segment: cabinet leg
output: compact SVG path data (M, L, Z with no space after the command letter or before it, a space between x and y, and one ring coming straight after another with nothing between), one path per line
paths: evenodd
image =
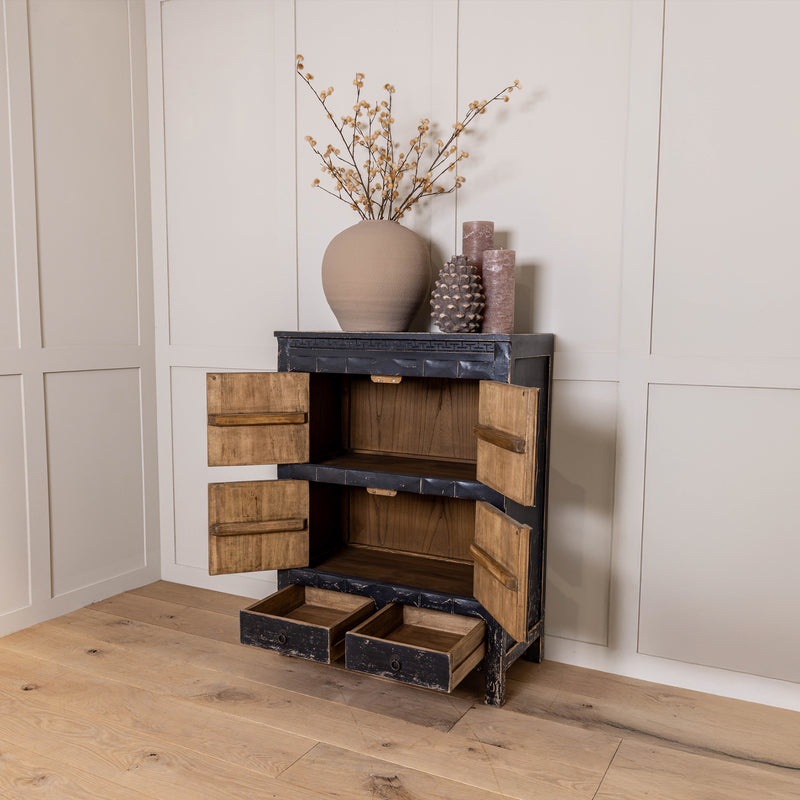
M530 645L522 655L521 658L527 661L538 663L542 661L544 656L543 649L543 637L540 636Z
M492 626L487 633L487 651L485 663L486 686L485 697L485 704L498 707L504 705L506 690L506 668L505 635L502 628Z

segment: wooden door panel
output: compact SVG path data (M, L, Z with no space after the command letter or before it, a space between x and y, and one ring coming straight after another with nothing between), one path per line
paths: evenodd
M475 540L471 550L474 560L474 596L508 633L518 642L527 639L527 626L529 591L530 527L518 522L487 503L480 502L476 503Z
M208 466L301 463L309 461L309 377L307 373L211 373L207 375L208 449Z
M307 481L287 480L275 480L209 484L209 571L211 575L247 572L309 566L309 489Z
M518 503L527 506L534 506L536 467L536 447L538 388L519 386L490 381L480 381L478 421L474 431L478 439L477 458L477 479Z

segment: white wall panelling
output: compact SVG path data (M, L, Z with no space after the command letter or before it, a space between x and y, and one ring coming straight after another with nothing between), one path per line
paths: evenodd
M191 3L170 3L163 5L162 32L166 180L171 343L176 345L245 346L261 341L270 346L274 328L292 328L296 323L296 268L294 254L294 202L285 180L287 139L292 142L293 106L277 107L276 78L294 80L280 59L291 55L292 33L276 22L275 4L266 2L202 0ZM279 53L271 46L279 31L286 44Z
M138 0L63 0L3 0L0 106L0 178L0 219L0 407L0 460L3 557L0 562L0 635L154 579L159 575L152 277L149 202L144 7Z
M797 624L797 610L800 605L800 584L796 579L796 566L800 561L800 540L797 535L797 521L800 516L800 462L800 390L652 385L650 389L639 652L800 682L800 628Z
M153 198L157 375L159 386L158 413L160 419L159 458L162 474L161 508L163 576L167 578L244 594L266 594L275 587L274 574L212 579L207 574L207 483L215 479L205 463L205 372L223 369L275 369L277 352L273 331L296 328L298 308L294 153L294 8L291 0L167 2L147 1L151 137ZM274 468L265 467L258 473L274 476Z
M29 537L27 510L26 468L21 375L0 376L0 466L0 513L2 521L2 569L3 579L0 583L0 615L28 606L30 602Z
M550 467L548 571L547 576L547 628L550 635L601 645L607 645L607 631L614 490L617 416L617 384L609 382L556 380L553 386L551 436L553 453Z
M139 369L119 369L45 374L45 396L50 499L52 583L53 597L143 568L146 563L144 516L144 486Z
M407 143L415 134L420 118L429 119L435 127L431 129L432 139L444 134L456 118L458 3L453 0L406 0L401 7L388 0L341 0L331 3L297 0L297 49L304 57L305 71L314 75L317 90L332 86L335 91L329 103L337 116L351 114L355 96L353 82L356 72L366 75L362 98L372 102L387 98L382 86L389 82L397 88L392 100L396 142ZM313 179L322 178L319 162L303 139L312 134L323 150L328 143L335 144L336 134L307 85L297 81L297 137L298 258L300 287L300 329L339 329L335 319L327 305L321 288L320 265L327 244L337 233L361 219L347 205L311 187ZM455 246L454 194L419 204L402 222L430 241L432 270L436 273ZM357 19L358 47L342 49L341 42L353 41L353 24ZM429 324L429 309L423 309L415 322L418 328ZM387 46L387 37L408 37L406 46Z
M459 107L465 107L469 101L489 97L517 78L525 89L507 104L489 109L473 135L467 134L465 146L471 156L463 168L468 182L458 201L458 219L495 219L498 243L517 251L516 329L520 331L555 331L557 351L616 352L618 342L624 173L628 100L631 7L625 0L598 3L591 0L521 4L512 0L491 3L492 12L483 0L461 0L459 18Z
M665 22L665 50L658 229L652 352L671 356L800 357L800 283L798 279L795 232L800 211L800 160L797 156L800 105L786 100L795 94L800 61L795 35L800 25L800 3L768 0L720 3L707 1L668 4Z
M10 110L8 88L8 66L5 41L5 21L0 14L0 348L15 348L19 346L19 333L17 303L17 286L16 263L14 248L12 171L10 129Z
M132 142L131 62L127 2L96 3L85 0L31 0L29 15L33 102L39 257L43 339L46 346L108 345L137 345L139 338L134 166Z
M491 108L466 139L465 189L419 208L403 221L430 241L433 269L460 246L460 223L467 219L495 219L498 244L517 250L517 330L556 333L547 610L547 657L642 678L797 708L796 662L764 634L759 655L746 658L747 641L726 627L709 637L702 612L717 622L734 603L725 587L749 582L762 599L752 607L786 631L794 583L775 559L797 510L790 492L777 488L780 469L792 471L776 432L791 425L791 389L800 388L796 304L799 288L789 221L797 217L797 107L788 102L797 65L788 37L797 26L798 4L750 0L630 0L586 1L388 0L146 1L152 164L163 577L255 597L272 590L273 575L208 577L206 569L206 485L220 474L206 465L204 377L208 369L274 370L274 329L336 329L322 292L319 267L328 240L358 219L345 206L310 186L320 170L302 138L310 133L324 146L332 139L318 103L293 73L298 50L320 88L334 86L333 113L350 111L354 72L364 72L369 100L393 82L396 124L414 127L421 116L448 127L468 103L518 78L525 88L509 104ZM764 570L745 572L743 521L714 516L716 508L742 504L741 476L727 473L729 451L707 444L715 431L720 437L745 397L769 420L766 431L749 426L745 450L774 481L766 488L773 505L763 536ZM699 571L684 590L674 579L671 542L690 555L721 547L733 524L737 545L723 560L731 585L705 561L714 597L705 597ZM667 507L667 498L708 475L708 489L676 535L680 506ZM700 607L682 639L669 627L668 615L688 599ZM678 440L693 447L698 460L679 475L671 449ZM269 466L225 472L233 480L272 476ZM648 398L654 399L648 452ZM386 47L387 36L402 39L402 46ZM720 412L706 431L702 419Z

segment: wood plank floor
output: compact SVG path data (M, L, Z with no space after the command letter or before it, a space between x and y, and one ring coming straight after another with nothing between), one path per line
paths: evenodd
M800 714L546 662L540 665L518 662L509 673L508 703L501 710L483 706L480 676L473 674L452 696L444 695L238 645L238 610L250 600L160 581L0 639L0 798L204 799L369 800L601 800L690 800L796 800L800 795Z

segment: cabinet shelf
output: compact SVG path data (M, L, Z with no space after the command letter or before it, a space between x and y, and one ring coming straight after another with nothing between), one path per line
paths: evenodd
M370 547L345 546L322 562L314 565L316 570L391 584L413 587L463 597L473 597L473 565L413 554L396 552Z
M411 456L390 455L347 451L328 457L319 459L313 463L280 465L278 469L279 477L314 481L352 486L366 487L483 501L502 507L503 496L476 479L476 466L474 462L441 460Z

